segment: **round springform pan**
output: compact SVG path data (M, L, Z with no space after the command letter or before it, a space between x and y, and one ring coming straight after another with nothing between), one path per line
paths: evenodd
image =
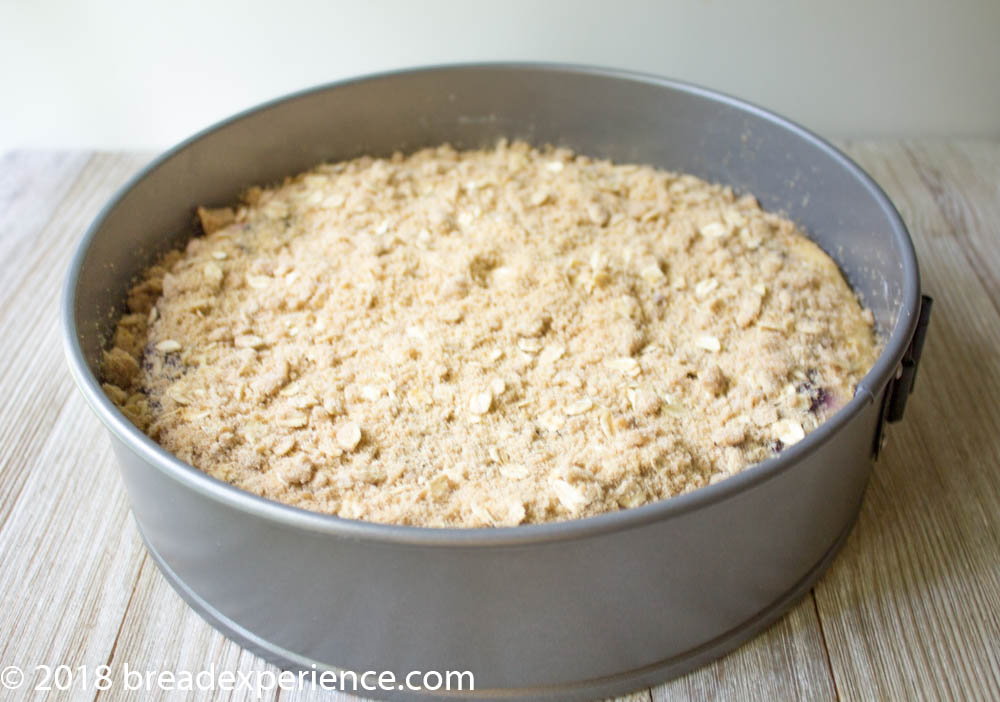
M437 67L377 75L316 88L262 105L207 129L157 158L118 193L90 226L71 265L64 295L63 324L71 374L110 434L135 518L150 553L170 583L213 627L285 669L375 671L471 671L475 690L391 692L410 699L591 699L653 684L718 657L771 623L815 582L841 546L859 511L888 404L920 317L920 282L912 243L896 210L872 179L831 145L783 118L738 100L683 83L618 71L557 65L496 64ZM786 213L834 258L877 321L885 349L848 404L801 442L727 480L658 503L584 519L495 529L437 529L374 524L306 511L263 499L216 480L172 456L134 427L102 393L98 363L131 282L159 255L193 235L193 207L231 203L247 185L272 182L325 161L448 143L460 148L490 145L501 137L568 147L587 155L687 172L756 195L764 208Z

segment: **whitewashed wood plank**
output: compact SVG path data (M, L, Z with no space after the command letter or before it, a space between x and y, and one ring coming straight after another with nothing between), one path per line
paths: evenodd
M23 262L31 256L31 248L39 246L38 233L52 216L56 205L61 201L81 170L92 156L91 152L75 151L11 151L0 156L0 272L0 299L4 299L18 282L20 271L17 267L4 265L4 263Z
M86 666L89 672L106 663L133 588L140 562L146 556L141 546L124 527L129 516L123 490L103 428L90 415L81 396L75 394L67 401L57 401L57 418L32 459L20 465L6 464L4 469L26 472L26 484L0 532L2 606L0 610L0 661L23 668L31 685L43 679L33 673L35 666ZM72 699L93 699L95 690L73 687ZM55 690L32 695L32 699L66 699L66 695Z
M908 222L920 255L925 290L935 295L935 309L916 388L903 422L890 428L890 445L877 465L858 525L845 550L815 592L837 688L844 699L1000 699L1000 471L1000 446L996 431L1000 423L1000 321L986 288L969 263L967 245L955 231L956 221L943 212L940 199L952 191L976 192L976 179L989 176L973 169L941 177L939 193L928 190L921 158L915 165L900 145L854 144L848 150L886 189ZM982 219L967 216L962 225L975 228ZM972 236L988 240L993 234L976 230ZM970 209L986 205L978 200L969 200Z
M26 174L25 181L4 190L10 209L0 215L8 256L0 260L0 277L11 283L0 298L0 394L4 399L0 407L0 587L2 597L0 659L7 665L19 665L30 674L37 665L85 665L91 671L106 661L127 605L144 551L122 531L128 511L105 433L73 388L64 364L57 326L56 303L62 275L81 222L89 219L135 167L135 157L91 160L87 153L63 157L41 154L37 163L26 157L18 161L18 170ZM93 699L94 690L74 688L72 698ZM66 697L56 691L38 696Z
M256 690L247 688L237 674L256 675L264 671L276 674L278 669L225 638L214 630L179 597L161 575L152 560L147 555L135 585L135 592L121 625L114 652L109 658L112 680L126 681L126 670L137 671L151 686L142 690L143 699L231 700L277 700L277 690L270 690L258 697ZM227 671L233 674L237 689L204 689L198 684L191 692L166 692L156 678L163 670L178 676L185 674L196 675L204 671L217 677ZM137 692L119 684L100 696L100 700L135 700ZM138 532L130 519L128 533L133 542L140 543ZM266 687L270 682L266 679L261 683Z
M651 702L652 698L652 694L650 690L646 689L647 690L641 690L625 695L614 698L608 698L616 702Z
M941 233L953 237L959 243L967 261L993 302L996 309L1000 312L1000 149L995 142L942 140L923 140L906 143L906 150L916 173L932 197L935 205L948 228Z
M17 277L17 283L0 300L0 394L5 400L0 406L0 465L13 467L0 471L0 526L20 493L35 455L43 443L59 408L73 388L65 367L58 323L58 299L69 258L83 228L96 214L110 196L146 159L132 155L95 157L79 175L60 203L45 203L54 213L35 238L44 244L26 248L13 258L0 261L0 278Z
M760 700L832 700L836 697L823 641L818 625L813 596L809 594L775 625L728 655L685 676L652 688L652 702L696 702L718 700L729 700L735 702L752 702Z

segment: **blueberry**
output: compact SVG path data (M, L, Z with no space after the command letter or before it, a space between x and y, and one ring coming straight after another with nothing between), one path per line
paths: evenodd
M818 412L818 410L827 406L830 399L829 395L824 388L818 388L812 395L809 408L810 412L814 413Z

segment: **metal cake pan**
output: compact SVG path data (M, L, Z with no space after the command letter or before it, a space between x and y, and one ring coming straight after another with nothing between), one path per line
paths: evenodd
M858 166L829 144L777 115L727 96L679 82L619 71L558 65L494 64L439 67L383 74L323 86L262 105L209 128L159 157L126 185L101 212L83 238L69 271L61 310L69 367L88 403L109 430L138 528L162 573L195 610L230 638L284 668L393 671L468 670L475 675L475 691L449 692L450 699L588 699L647 686L692 669L730 650L777 619L819 577L850 533L888 420L898 419L911 386L930 303L922 304L917 262L906 228L885 194ZM490 144L501 136L566 146L588 155L684 171L755 194L765 208L790 215L836 260L877 320L886 348L849 403L800 443L726 481L644 507L559 523L490 529L438 529L381 525L313 513L260 498L209 477L170 455L133 426L102 393L97 375L99 359L130 283L157 255L191 237L194 206L228 204L249 184L272 182L326 160L410 150L447 141L460 148ZM421 699L445 697L441 692L401 691L375 694Z

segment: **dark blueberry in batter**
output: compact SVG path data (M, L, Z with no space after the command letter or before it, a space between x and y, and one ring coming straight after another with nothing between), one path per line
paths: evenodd
M830 398L829 394L823 388L819 388L812 394L809 409L811 413L817 413L820 409L826 407Z

